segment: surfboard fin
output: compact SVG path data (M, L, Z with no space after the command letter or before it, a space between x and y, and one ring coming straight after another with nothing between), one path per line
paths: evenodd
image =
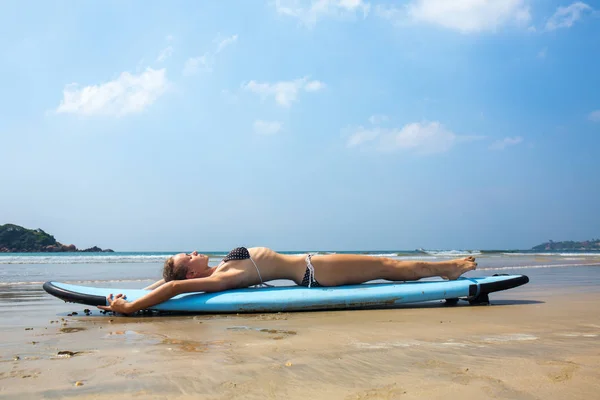
M490 305L490 302L488 293L480 293L479 295L473 298L468 300L471 306L472 305Z

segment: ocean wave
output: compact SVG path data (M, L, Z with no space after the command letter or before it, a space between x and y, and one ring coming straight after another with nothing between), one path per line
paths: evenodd
M82 255L70 256L0 256L0 264L93 264L116 263L163 263L170 255L150 255L102 255L86 256Z
M485 271L503 271L527 269L565 268L576 267L589 267L591 266L600 267L600 263L585 263L575 264L571 263L569 264L549 264L527 265L521 265L494 267L486 267L478 268L474 273ZM70 284L79 285L101 286L105 284L128 283L154 282L157 277L150 277L146 278L111 279L70 279L60 280L61 282ZM4 281L0 283L0 288L7 288L13 286L42 286L46 281Z
M121 283L144 282L155 281L157 278L149 278L145 279L113 279L85 280L61 280L62 283L77 285L92 285L112 283ZM39 286L43 285L47 281L17 281L15 282L0 282L0 287L21 286Z
M0 265L5 264L105 264L150 263L161 264L169 257L178 253L159 252L149 253L97 253L93 254L87 253L62 253L58 254L40 253L31 254L26 253L16 254L6 253L0 254ZM536 253L523 251L517 252L495 252L475 250L420 250L410 252L406 251L397 251L347 252L316 251L312 252L284 252L284 254L295 256L302 256L308 253L316 255L341 254L359 254L377 257L388 257L403 260L434 260L442 258L458 258L467 256L514 259L516 257L554 257L558 260L575 260L579 258L588 259L592 257L600 257L600 253L588 253L570 252L556 253L550 252ZM213 264L221 260L227 253L223 252L208 252L209 262Z
M0 265L3 264L104 264L127 263L163 263L169 257L175 254L133 254L93 255L47 255L0 255ZM376 257L399 257L403 259L423 259L428 258L421 255L404 256L405 253L364 253L364 255L368 255ZM315 252L291 253L286 253L287 255L298 256L302 256L308 253L315 255L321 255L338 254L334 252L326 252L319 251ZM226 253L220 254L209 254L209 262L213 263L225 257ZM429 257L435 258L433 255Z
M600 266L600 263L594 263L576 264L570 263L572 264L548 264L526 265L507 266L499 267L489 267L477 268L476 272L477 271L507 270L524 269L552 268L573 267L598 266Z
M502 255L507 256L548 256L571 257L600 257L600 253L584 252L569 253L547 252L539 253L541 252L503 252Z
M478 256L483 254L480 250L441 250L437 251L433 250L426 250L420 249L419 251L426 254L434 256L443 257Z

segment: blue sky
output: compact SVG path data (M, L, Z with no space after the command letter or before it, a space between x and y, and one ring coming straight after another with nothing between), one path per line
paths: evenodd
M547 240L588 239L600 236L600 4L595 2L523 0L436 0L382 1L353 0L279 1L227 2L170 1L36 2L3 1L0 5L0 180L0 222L45 229L64 243L127 250L225 250L238 246L267 246L278 250L460 249L527 248Z

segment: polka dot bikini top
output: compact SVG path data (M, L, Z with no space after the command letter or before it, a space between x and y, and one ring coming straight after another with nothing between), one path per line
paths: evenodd
M259 286L264 286L269 287L273 286L264 282L261 275L258 267L254 261L251 257L249 252L247 248L243 247L239 247L230 251L222 261L224 263L231 260L239 260L250 259L254 265L261 283Z
M232 260L240 260L249 259L250 257L249 251L244 247L239 247L230 251L222 261L225 262Z

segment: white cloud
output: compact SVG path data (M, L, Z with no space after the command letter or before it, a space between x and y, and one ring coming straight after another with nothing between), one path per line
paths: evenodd
M290 107L292 103L296 100L299 92L303 90L307 92L313 92L318 91L324 88L325 84L317 80L309 81L308 77L298 79L289 81L283 81L272 83L262 83L253 80L247 83L242 85L243 89L248 90L261 96L263 99L267 97L273 96L277 104L283 107Z
M388 121L389 120L388 116L384 115L373 115L369 118L369 122L374 125L379 125Z
M600 122L600 109L598 110L596 110L590 113L588 117L590 121L596 122Z
M266 135L272 135L277 133L281 130L282 126L281 122L276 121L272 121L256 120L253 125L255 132L259 134Z
M316 81L313 81L307 82L304 88L307 92L315 92L320 90L324 88L325 87L324 83L314 80Z
M314 26L319 19L329 16L334 17L339 17L361 13L365 19L368 14L370 9L370 4L361 0L312 0L308 1L302 0L275 0L276 11L280 14L299 19L303 23L309 26Z
M381 135L381 129L377 128L371 129L366 129L361 126L356 129L350 136L347 142L347 147L355 147L367 142L373 141L379 136Z
M519 136L518 136L511 138L512 137L507 137L501 140L499 140L495 142L490 145L490 149L495 150L502 150L506 148L507 147L519 144L519 143L523 142L523 138Z
M507 23L525 24L530 21L529 7L525 5L525 0L412 0L409 4L401 8L390 6L377 6L376 11L377 15L383 18L392 20L397 22L403 20L428 23L438 25L465 33L470 33L486 31L494 31Z
M184 65L183 72L184 76L191 76L196 74L200 70L211 72L214 64L214 60L213 56L209 53L205 53L204 55L196 57L192 57L187 60Z
M94 115L122 116L128 114L141 112L157 100L166 90L168 86L168 81L166 77L166 69L155 70L148 68L138 75L133 75L128 72L124 72L115 80L97 85L88 86L81 88L76 84L67 85L63 91L63 99L55 112L59 113L71 113L89 116Z
M378 4L375 8L375 15L381 18L397 22L407 18L406 11L406 7L401 8L389 5Z
M159 62L163 62L172 55L174 50L172 46L168 46L160 52L159 56L157 57L157 61Z
M361 126L353 130L347 141L347 147L355 147L370 144L372 144L374 149L388 152L401 150L408 151L412 151L418 154L430 154L446 152L452 148L456 143L470 141L482 138L478 136L464 136L458 135L447 129L440 122L424 122L422 123L411 123L406 125L399 129L395 128L388 129L379 127L365 128Z
M218 41L217 49L216 52L218 53L230 45L234 44L237 40L238 39L238 35L236 34L231 36L224 39Z
M549 18L546 24L546 30L555 30L561 28L569 28L578 20L582 17L583 13L594 10L590 6L585 3L578 1L566 7L559 7L553 16Z
M213 41L217 44L217 48L214 52L205 52L202 56L191 57L186 61L182 72L184 76L190 76L194 75L200 71L211 72L215 64L216 56L227 47L236 42L238 38L238 34L222 39L218 38Z

